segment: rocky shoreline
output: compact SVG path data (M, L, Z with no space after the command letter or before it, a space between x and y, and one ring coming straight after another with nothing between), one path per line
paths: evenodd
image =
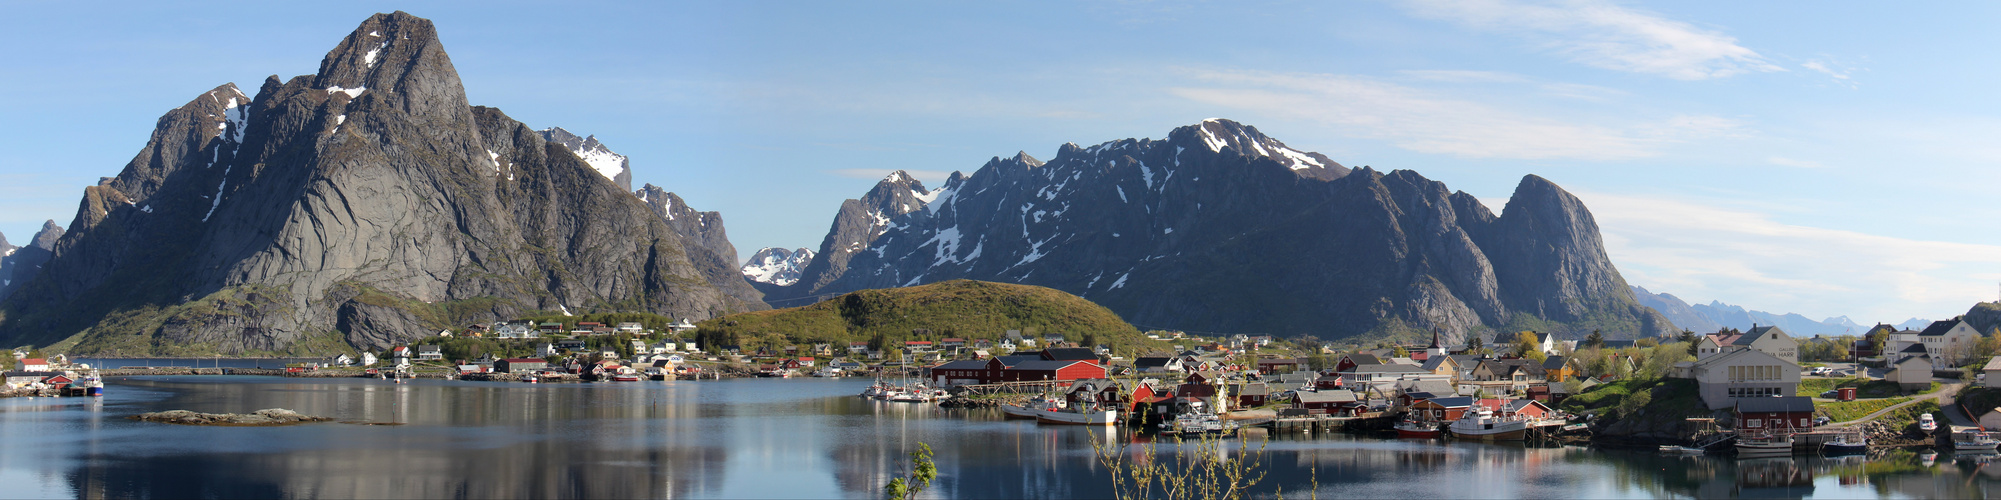
M213 413L203 413L184 410L173 410L140 414L128 417L133 420L185 425L208 426L280 426L332 421L332 418L304 415L291 410L274 408L255 411L249 414Z

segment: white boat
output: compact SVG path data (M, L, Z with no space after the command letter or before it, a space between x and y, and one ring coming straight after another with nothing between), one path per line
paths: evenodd
M1043 423L1074 425L1112 425L1116 423L1118 412L1113 409L1101 409L1098 405L1087 403L1064 408L1040 410L1034 415L1038 422Z
M1046 396L1038 396L1021 405L1006 404L1001 407L1007 418L1030 419L1035 419L1037 414L1043 411L1063 408L1067 404L1062 398L1050 398Z
M1788 433L1765 433L1755 435L1739 436L1736 445L1739 458L1762 457L1774 457L1789 456L1793 454L1793 442L1792 435Z
M1460 438L1487 441L1520 441L1525 440L1531 419L1523 417L1496 417L1491 410L1481 406L1477 411L1470 411L1460 419L1452 422L1448 428L1452 435Z
M1977 431L1962 431L1953 433L1952 441L1955 452L1997 451L1997 446L2001 446L2001 441L1998 441L1987 432Z
M1829 455L1839 455L1865 453L1869 450L1867 438L1860 435L1840 434L1833 440L1823 444L1823 453Z
M1931 432L1936 430L1938 426L1933 416L1929 413L1924 413L1920 418L1918 423L1921 430L1927 432Z
M1705 453L1705 449L1673 445L1662 445L1658 447L1660 453L1668 455L1700 455Z

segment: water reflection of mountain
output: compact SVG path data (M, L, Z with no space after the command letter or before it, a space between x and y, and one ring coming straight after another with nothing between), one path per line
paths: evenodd
M4 492L71 491L89 497L707 497L711 498L874 497L889 478L907 472L907 452L924 442L934 448L941 475L932 492L946 498L1095 498L1109 495L1109 473L1092 456L1093 438L1142 444L1150 438L1124 430L1063 427L1000 419L992 410L943 410L930 405L871 402L853 396L867 381L766 380L539 385L427 381L399 385L380 381L226 377L151 377L114 381L106 399L0 399L0 478L31 478L25 491L11 483ZM1301 497L1317 483L1320 496L1386 498L1481 497L1589 498L1875 496L1984 497L2000 475L1988 458L1943 456L1928 462L1912 452L1834 459L1806 456L1766 461L1740 461L1719 457L1662 457L1651 452L1332 436L1226 441L1231 446L1265 446L1266 480L1256 492ZM128 414L166 409L242 412L273 406L354 421L403 423L390 426L323 424L274 428L182 427L124 420ZM1177 439L1153 437L1154 456L1143 446L1124 447L1127 458L1170 459Z

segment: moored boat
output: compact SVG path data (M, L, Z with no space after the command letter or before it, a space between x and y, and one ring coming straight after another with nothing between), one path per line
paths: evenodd
M610 380L616 382L637 382L641 380L641 377L635 374L619 374L611 377Z
M1448 428L1453 437L1485 441L1521 441L1526 439L1530 419L1498 417L1494 415L1492 411L1481 407L1477 412L1468 412L1460 419L1452 422Z
M1087 403L1068 407L1040 410L1034 415L1038 422L1043 423L1074 425L1114 425L1117 421L1117 411L1113 409L1101 409L1098 405Z
M1006 418L1019 419L1035 419L1037 414L1042 411L1060 409L1066 405L1063 399L1044 396L1038 396L1021 405L1005 404L1001 407Z
M2001 445L2001 441L1998 441L1987 432L1979 431L1961 431L1953 433L1952 438L1953 449L1957 452L1969 452L1994 451Z
M1441 437L1442 431L1440 424L1436 422L1420 421L1407 418L1400 421L1393 426L1399 438L1428 439Z
M1752 457L1771 457L1790 456L1793 452L1793 440L1791 434L1774 432L1747 436L1738 436L1736 444L1736 449L1739 457L1747 458Z
M1823 453L1829 455L1840 455L1866 453L1868 449L1868 444L1866 436L1843 434L1822 445Z
M1668 455L1700 455L1705 453L1705 449L1673 445L1662 445L1658 447L1660 453Z

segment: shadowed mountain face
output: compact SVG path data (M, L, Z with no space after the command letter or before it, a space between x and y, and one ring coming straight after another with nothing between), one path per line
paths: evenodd
M64 229L50 220L37 232L27 246L17 247L10 244L4 236L0 236L0 299L5 299L15 290L38 275L43 266L53 254L56 242L63 236Z
M692 263L687 241L652 209L563 145L491 108L471 106L430 21L399 12L372 16L325 56L316 75L266 79L254 99L226 83L163 115L146 146L117 177L87 189L71 228L56 244L42 274L0 305L0 344L47 344L81 334L72 353L127 354L302 352L339 346L380 347L465 322L488 321L534 310L645 311L697 319L764 306L735 271L733 250L725 266Z
M1501 217L1470 196L1409 171L1351 170L1319 154L1298 151L1249 127L1225 119L1177 128L1163 140L1127 139L1086 147L1068 143L1047 164L1023 154L991 160L971 175L955 173L935 192L900 172L887 177L860 199L844 202L818 252L792 287L759 286L774 304L793 306L812 298L861 289L905 286L962 278L1048 286L1099 302L1144 328L1316 335L1326 338L1443 328L1450 336L1491 329L1534 328L1564 333L1602 329L1611 334L1655 334L1671 329L1665 318L1639 304L1606 256L1594 219L1578 199L1541 177L1525 176Z

